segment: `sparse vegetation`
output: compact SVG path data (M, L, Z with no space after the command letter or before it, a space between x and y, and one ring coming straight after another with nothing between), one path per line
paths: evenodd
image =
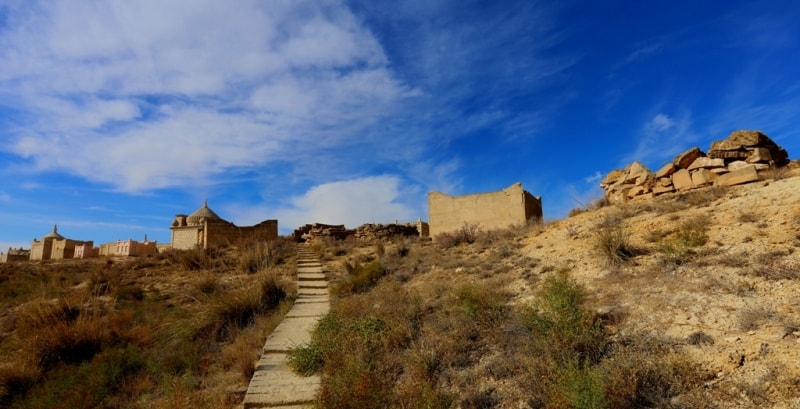
M239 269L250 255L233 248L209 250L171 251L149 259L116 260L110 264L103 259L29 263L0 264L0 305L4 311L0 318L0 408L50 408L173 407L178 402L185 407L226 408L240 403L229 391L236 384L247 385L265 335L279 322L272 317L285 311L287 297L278 274L285 274L276 263L261 264L256 275ZM272 256L289 260L291 247L279 250L271 246Z
M617 214L611 214L606 216L596 227L595 238L595 242L598 249L605 259L607 264L613 266L618 266L623 264L632 258L641 253L641 250L634 247L631 243L629 234L625 228L622 218Z

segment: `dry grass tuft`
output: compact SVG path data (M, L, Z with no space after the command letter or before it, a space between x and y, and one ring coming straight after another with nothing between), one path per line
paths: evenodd
M637 255L643 254L642 250L635 247L631 244L631 239L630 235L624 226L624 222L620 216L615 214L609 214L595 227L595 244L608 265L613 266L618 266L624 264Z

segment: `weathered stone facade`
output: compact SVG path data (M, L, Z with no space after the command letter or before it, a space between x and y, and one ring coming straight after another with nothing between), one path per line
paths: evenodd
M676 156L672 162L666 164L654 173L638 162L634 162L622 170L613 170L602 180L600 185L610 203L619 203L635 199L646 199L665 194L684 191L707 186L728 186L753 182L760 179L759 172L782 167L789 163L788 153L760 131L739 130L731 133L726 140L713 142L707 155L698 148L694 147Z
M57 231L57 226L54 226L53 232L43 236L41 240L33 239L30 254L30 260L45 260L72 259L75 255L75 248L79 246L93 246L93 241L81 241L64 238Z
M275 240L278 236L278 220L266 220L256 225L240 227L221 218L208 207L206 201L202 207L190 215L178 214L170 227L172 248L181 249L189 249L197 247L206 248L230 245L242 240Z
M99 248L93 246L92 243L88 243L84 244L75 246L74 254L74 258L78 259L82 258L86 258L97 257L99 254Z
M149 241L145 235L143 242L139 242L131 239L112 242L101 244L99 250L99 255L104 256L144 256L157 254L158 248L156 241Z
M429 216L429 233L432 238L440 234L457 230L466 224L473 224L484 230L502 229L510 226L527 224L530 220L541 220L543 215L541 201L541 197L535 197L523 189L521 183L516 183L501 191L459 196L452 196L438 192L432 192L428 194Z
M4 263L29 260L30 258L30 250L26 250L21 248L15 249L9 248L6 253L0 253L0 263Z

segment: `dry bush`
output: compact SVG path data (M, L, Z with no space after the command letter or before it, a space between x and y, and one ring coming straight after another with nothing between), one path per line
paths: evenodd
M759 329L762 326L771 323L780 323L783 321L783 317L779 313L759 308L746 308L741 310L738 316L738 326L741 331L750 331Z
M615 266L622 265L634 257L643 253L643 251L633 246L630 242L630 235L623 225L623 221L618 215L612 214L607 214L595 228L595 244L608 265Z
M753 275L764 278L768 280L796 280L800 279L800 264L794 262L778 259L762 265L754 270Z
M616 344L599 366L598 371L601 375L610 407L617 408L670 407L677 397L701 388L702 382L713 375L701 369L698 364L682 353L674 350L658 340L643 338L632 338Z
M40 368L28 358L20 357L13 362L6 365L0 366L0 407L6 407L17 397L25 396L23 395L38 382L41 374Z
M195 248L186 250L170 249L160 254L172 263L180 266L185 270L191 271L196 270L210 269L213 265L213 257L216 255L214 251L205 249L196 246Z
M755 223L760 221L762 217L761 215L751 210L747 211L739 211L737 218L738 221L742 223Z
M695 248L705 245L708 239L707 232L709 223L708 219L699 216L689 218L680 223L677 228L668 238L661 241L662 260L664 267L674 267L682 265L693 259L697 254Z
M214 294L199 308L197 332L201 337L208 337L217 341L229 340L233 338L237 330L252 324L257 315L266 313L278 306L279 302L286 296L286 291L275 275L270 273L263 273L258 279L255 286L248 283L241 283L240 287Z
M481 231L478 225L465 222L460 228L452 232L448 232L442 233L435 237L435 241L441 248L449 248L464 244L470 244L475 243Z
M30 340L24 347L31 358L43 370L50 369L60 362L71 363L79 363L90 359L101 350L110 338L104 303L96 297L87 294L80 298L70 299L63 298L54 302L41 300L24 306L17 320L17 330L20 338Z

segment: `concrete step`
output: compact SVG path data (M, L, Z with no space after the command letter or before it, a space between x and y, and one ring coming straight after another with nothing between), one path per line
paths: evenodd
M298 296L293 306L265 342L262 355L256 365L256 370L251 380L243 402L244 409L277 407L285 409L313 408L320 385L320 376L302 377L296 374L285 364L286 352L295 347L306 344L311 341L311 333L319 320L330 311L330 301L327 278L323 271L323 266L311 250L298 246L297 276Z

